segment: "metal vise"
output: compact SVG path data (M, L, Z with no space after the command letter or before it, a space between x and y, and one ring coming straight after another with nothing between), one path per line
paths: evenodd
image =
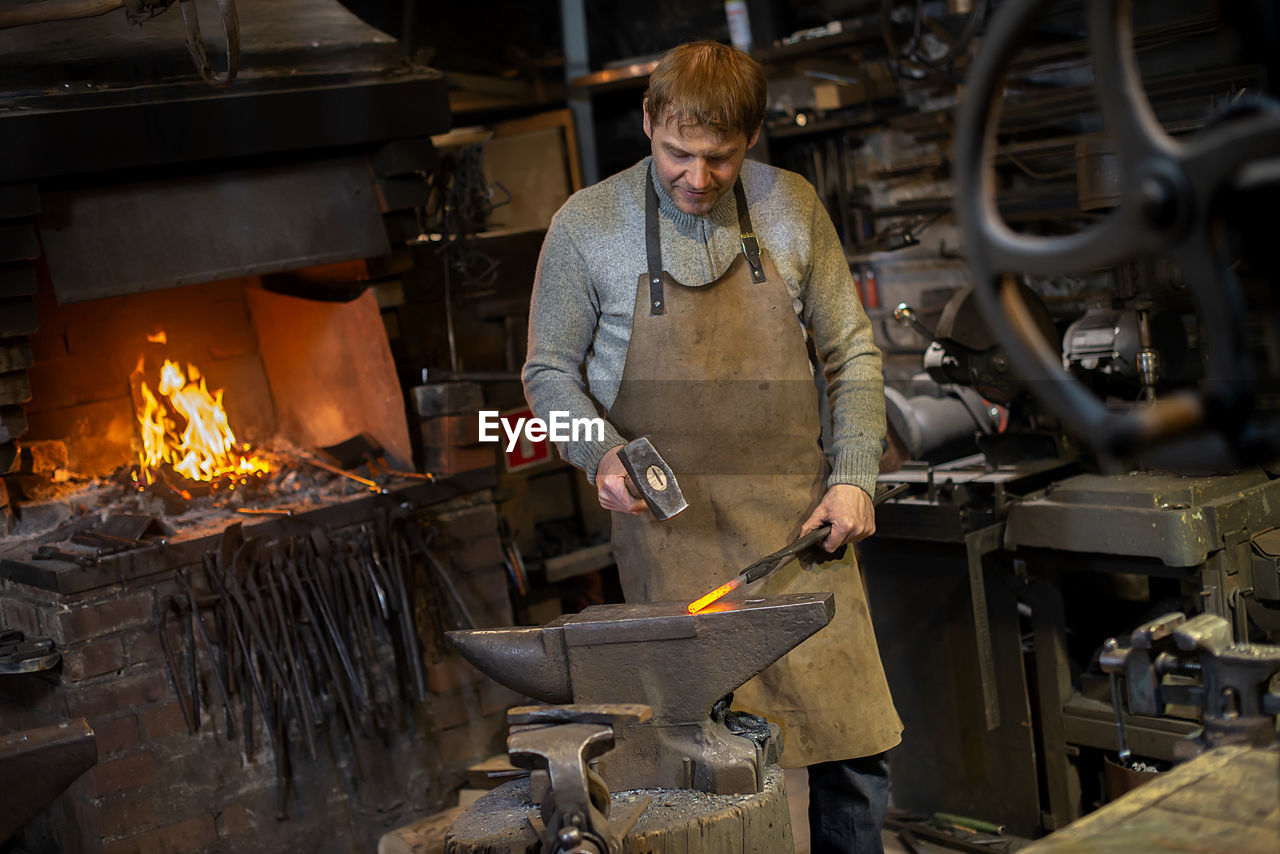
M637 723L650 719L651 710L644 706L619 704L602 706L532 706L509 709L508 718L511 728L507 749L514 765L531 769L530 797L541 807L527 819L538 833L544 854L616 854L621 851L623 838L649 804L649 798L641 798L622 814L612 808L611 795L604 780L590 768L590 762L614 747L613 730L622 721Z
M829 623L834 614L834 597L829 594L790 594L723 605L691 616L685 602L593 606L576 615L563 615L545 626L447 632L446 636L468 661L494 680L522 694L552 704L640 704L652 707L652 720L615 726L616 749L599 758L599 771L613 789L688 788L716 794L739 794L760 792L765 770L781 750L776 724L760 741L732 732L723 719L713 720L712 709L717 702Z
M1161 716L1167 703L1197 706L1203 710L1202 727L1178 753L1186 758L1213 747L1239 742L1265 748L1276 738L1276 716L1280 714L1280 695L1270 690L1270 681L1280 670L1280 646L1232 643L1230 623L1217 615L1202 614L1190 619L1180 613L1168 613L1134 630L1126 644L1115 638L1106 641L1099 661L1103 670L1111 675L1113 704L1116 709L1121 760L1128 754L1120 705L1118 677L1124 677L1129 710L1133 714ZM1196 685L1165 684L1165 674L1199 677Z

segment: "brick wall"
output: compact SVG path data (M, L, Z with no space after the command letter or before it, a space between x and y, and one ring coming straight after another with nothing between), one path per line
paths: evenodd
M56 671L0 680L0 729L23 729L78 717L86 718L96 733L100 761L23 831L23 842L30 851L103 852L372 851L380 834L452 804L468 765L502 750L506 709L520 699L480 675L439 640L440 630L456 627L419 614L415 617L424 643L429 695L387 739L349 738L332 726L313 761L296 737L289 751L292 765L281 818L277 804L277 764L255 709L252 756L246 756L246 739L227 740L223 716L207 674L198 733L190 733L169 675L156 626L156 602L177 591L171 566L163 572L65 594L0 579L0 624L54 640L64 659ZM426 512L437 535L433 543L469 612L480 626L510 625L512 619L492 497L484 491L438 505ZM425 568L416 567L418 595L439 595ZM199 597L206 594L199 565L187 566Z

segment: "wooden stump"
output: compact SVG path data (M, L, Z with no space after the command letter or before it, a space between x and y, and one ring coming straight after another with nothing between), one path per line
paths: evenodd
M764 790L757 794L735 795L713 795L685 789L648 789L614 793L612 810L620 814L640 797L650 797L650 804L623 841L622 854L777 854L794 850L783 772L775 765L767 770ZM445 854L533 854L541 849L528 819L532 807L527 779L507 783L480 799L457 820L445 838Z
M377 854L443 854L445 836L451 826L464 811L464 807L454 807L422 819L409 825L384 834L379 841Z

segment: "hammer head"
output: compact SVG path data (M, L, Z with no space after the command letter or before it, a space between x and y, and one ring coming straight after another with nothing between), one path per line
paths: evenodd
M688 505L670 467L646 437L640 437L625 445L619 452L619 457L633 485L637 489L656 519L660 521L668 519L682 512Z

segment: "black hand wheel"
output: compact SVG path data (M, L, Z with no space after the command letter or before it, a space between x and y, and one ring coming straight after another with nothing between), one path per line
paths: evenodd
M1089 0L1089 38L1096 92L1103 117L1118 150L1121 199L1105 219L1075 234L1047 237L1014 233L998 215L992 166L1004 69L1047 0L1007 0L994 17L968 77L968 91L961 110L955 149L957 172L956 212L962 227L975 290L984 318L1039 401L1060 418L1065 428L1106 453L1124 456L1148 445L1195 432L1214 434L1247 457L1253 440L1240 431L1251 412L1255 381L1247 362L1243 334L1245 311L1241 290L1220 251L1213 203L1247 161L1280 155L1280 116L1271 110L1208 127L1184 142L1170 138L1157 122L1143 90L1132 53L1130 0ZM1207 373L1199 391L1175 393L1153 404L1113 412L1063 367L1060 355L1043 340L1007 274L1049 275L1084 271L1152 256L1166 257L1180 266L1189 285L1204 331Z

